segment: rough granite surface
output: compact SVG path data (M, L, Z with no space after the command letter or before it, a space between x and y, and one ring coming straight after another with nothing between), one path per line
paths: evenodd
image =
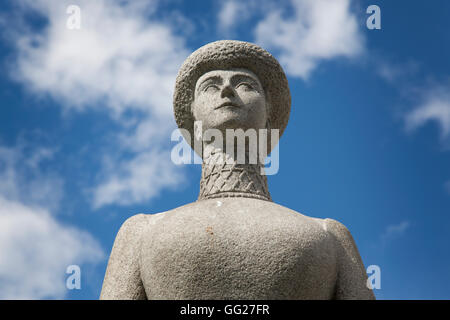
M373 291L366 287L367 276L353 238L345 226L335 220L312 218L268 201L245 198L223 198L198 201L169 211L153 215L138 214L128 219L121 228L116 238L109 262L100 299L374 299Z

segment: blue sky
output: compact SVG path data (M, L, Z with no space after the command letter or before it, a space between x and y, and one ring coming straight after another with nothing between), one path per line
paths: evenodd
M310 216L335 219L346 225L354 237L366 267L377 264L381 270L381 289L374 291L378 299L450 299L450 216L450 34L447 29L450 6L448 1L377 1L246 1L85 1L18 0L2 2L0 16L0 63L3 75L0 83L0 298L65 299L98 299L108 258L117 230L127 218L137 213L157 213L194 201L199 191L200 169L198 165L175 166L170 160L170 134L176 127L172 112L172 92L178 68L190 52L211 41L222 39L236 39L258 43L271 52L282 64L288 76L292 97L291 118L280 143L280 171L269 178L269 188L275 202ZM65 285L67 265L81 266L81 290L68 290ZM381 7L381 30L368 30L366 9L371 3ZM67 29L67 7L73 4L81 9L81 30Z

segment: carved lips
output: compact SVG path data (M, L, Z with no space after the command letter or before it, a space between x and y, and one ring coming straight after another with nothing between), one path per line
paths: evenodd
M215 110L225 107L233 107L237 108L241 107L231 102L227 101L228 102L225 102L214 108Z

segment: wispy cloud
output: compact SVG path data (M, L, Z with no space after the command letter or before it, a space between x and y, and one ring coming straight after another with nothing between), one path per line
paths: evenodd
M410 79L417 75L420 70L420 65L418 62L411 59L406 61L395 61L397 62L388 61L386 57L383 56L382 58L372 56L373 63L376 67L374 69L380 77L392 85L396 86L400 85L403 86L408 83Z
M363 52L364 42L356 16L350 11L350 0L291 0L290 3L293 10L292 16L287 15L282 9L272 10L256 27L255 32L256 42L267 48L277 51L280 61L284 66L288 74L306 79L321 61L342 57L352 58Z
M53 210L57 210L63 195L64 180L55 172L41 170L41 165L51 160L56 150L48 147L36 147L19 138L19 142L13 147L0 146L0 194L11 200L31 205L44 206Z
M450 147L450 82L447 80L438 80L426 70L421 62L410 58L403 60L389 58L385 56L373 55L369 58L376 67L372 69L384 80L398 90L401 96L408 106L401 111L397 113L404 124L405 132L411 133L429 123L434 123L440 128L440 139L445 148Z
M98 242L88 233L72 226L61 224L50 211L56 207L61 196L62 185L61 180L56 174L42 172L41 163L52 156L53 150L45 148L36 148L25 152L23 143L19 143L16 147L10 147L0 146L0 295L0 299L25 299L64 298L67 292L65 287L66 267L72 264L83 265L87 263L96 263L104 258L104 254Z
M223 0L221 8L218 13L218 28L224 32L228 32L232 28L236 21L236 18L239 16L240 12L244 12L244 17L241 19L244 19L248 11L242 10L247 5L243 2L239 2L234 0L229 0L224 2Z
M259 9L266 6L270 1L258 1L250 0L244 1L230 0L220 1L221 4L217 15L218 31L228 35L232 34L236 27L241 24L245 23L252 15L259 13Z
M111 167L106 165L106 169L104 173L107 177L100 186L95 189L93 203L95 208L115 203L115 204L126 205L144 202L153 197L157 196L162 188L175 188L185 184L185 179L181 170L174 165L170 160L170 151L152 150L150 151L142 152L132 160L117 164L108 160L104 164L111 163Z
M450 180L446 182L445 181L444 187L447 193L450 195Z
M380 237L382 245L386 245L387 243L404 235L406 231L410 226L410 222L408 221L403 221L402 223L396 224L388 225Z
M405 115L405 123L407 131L412 131L426 124L427 122L432 121L436 123L440 127L441 135L440 137L442 142L448 143L450 136L450 89L442 86L438 86L431 89L427 90L424 96L423 102L418 105Z
M65 271L68 266L73 264L80 265L87 263L96 263L105 257L97 241L87 232L59 223L46 209L26 206L18 202L8 200L0 195L0 288L0 299L33 299L64 298L67 292L65 285Z

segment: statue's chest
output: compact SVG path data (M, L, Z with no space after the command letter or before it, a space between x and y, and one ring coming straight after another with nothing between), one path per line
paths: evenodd
M273 216L269 219L256 219L260 214L246 210L244 215L235 214L203 213L199 212L195 215L182 215L157 221L151 226L142 239L141 262L141 273L149 298L170 299L202 299L247 299L251 298L284 299L307 298L312 295L318 298L325 298L331 292L335 277L335 256L330 240L320 228L314 225L308 225L297 219Z

